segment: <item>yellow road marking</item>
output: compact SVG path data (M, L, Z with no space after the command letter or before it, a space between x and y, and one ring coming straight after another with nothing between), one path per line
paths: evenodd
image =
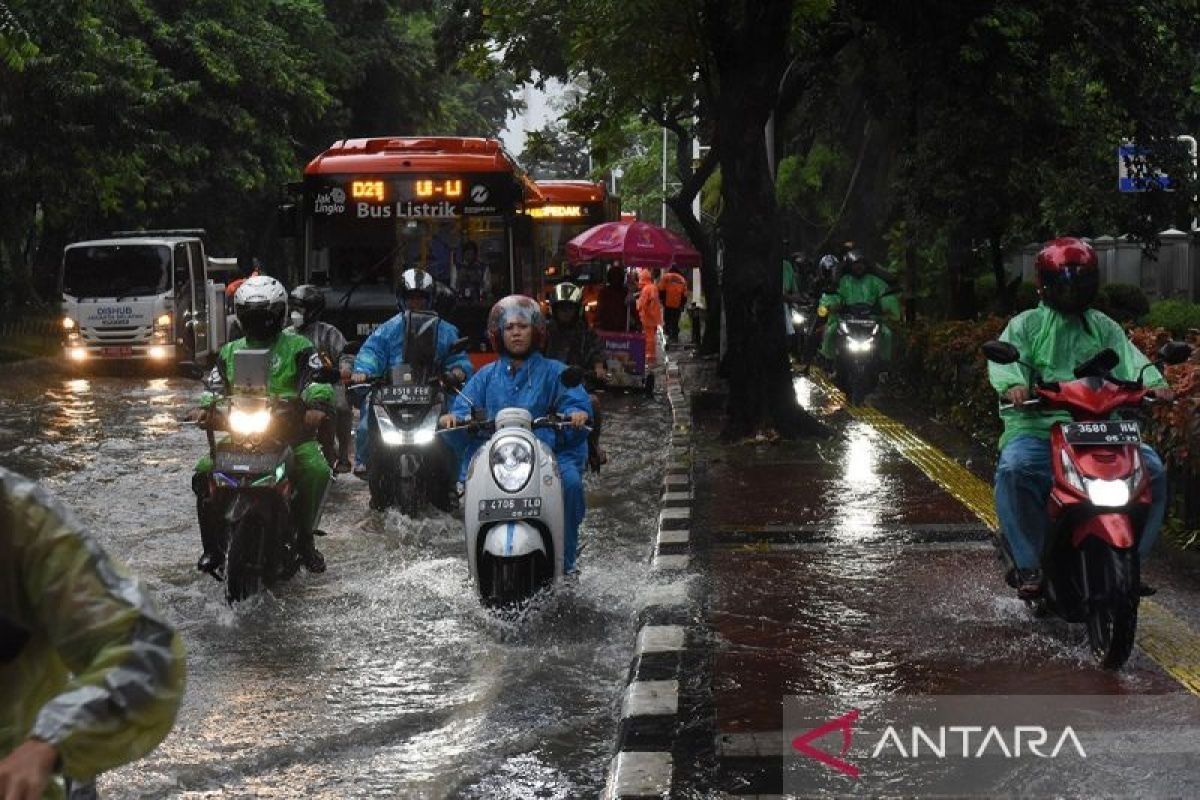
M992 532L993 536L998 535L998 518L994 502L993 488L937 448L914 434L903 425L874 408L850 405L842 392L823 376L814 374L809 380L845 409L851 416L875 428L903 455L935 482L970 509ZM1156 602L1144 598L1140 603L1137 641L1143 651L1193 694L1200 695L1200 637L1184 621Z

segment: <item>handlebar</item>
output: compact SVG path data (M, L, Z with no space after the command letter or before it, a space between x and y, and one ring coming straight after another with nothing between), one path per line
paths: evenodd
M549 429L558 432L576 430L589 433L593 430L591 426L585 425L576 429L569 420L555 415L549 415L534 419L531 424L531 429ZM486 419L488 420L467 421L460 424L456 422L453 427L439 429L437 433L441 434L453 431L465 431L469 433L476 433L480 431L493 430L495 426L495 419Z

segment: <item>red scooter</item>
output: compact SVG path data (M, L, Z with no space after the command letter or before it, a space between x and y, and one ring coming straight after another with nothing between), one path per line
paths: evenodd
M1113 418L1116 412L1140 409L1154 401L1141 379L1126 381L1111 375L1119 362L1116 352L1106 348L1075 368L1075 381L1043 382L1011 343L992 341L982 346L989 361L1000 364L1021 363L1031 370L1031 399L1022 404L1026 410L1055 410L1070 413L1072 422L1053 425L1049 453L1054 478L1047 508L1050 524L1042 555L1043 593L1037 600L1028 601L1036 616L1052 612L1068 622L1085 622L1091 651L1104 668L1117 669L1127 661L1135 642L1140 583L1138 545L1151 504L1151 485L1140 451L1141 433L1137 420ZM1171 341L1160 350L1157 365L1182 363L1192 354L1190 345ZM1015 587L1015 565L1002 536L999 547L1007 564L1009 583Z

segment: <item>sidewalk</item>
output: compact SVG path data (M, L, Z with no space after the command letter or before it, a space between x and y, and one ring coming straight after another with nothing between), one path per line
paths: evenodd
M681 681L679 734L674 747L673 797L778 795L782 790L784 698L796 695L889 696L911 694L1200 694L1200 638L1169 607L1194 606L1195 590L1180 598L1173 585L1154 603L1144 604L1139 649L1121 674L1108 673L1091 666L1079 626L1032 620L1002 580L989 537L995 518L989 485L891 417L870 408L846 410L836 390L805 379L796 381L801 402L840 433L829 441L721 444L722 405L714 363L674 352L692 409L692 464L691 569L702 575L701 628L689 634L697 652Z

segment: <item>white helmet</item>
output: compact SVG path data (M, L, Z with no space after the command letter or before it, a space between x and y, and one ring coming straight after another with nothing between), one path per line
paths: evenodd
M249 339L261 342L273 341L283 329L286 316L288 295L283 285L277 280L269 276L261 275L246 279L235 292L234 301L235 313L244 335Z

